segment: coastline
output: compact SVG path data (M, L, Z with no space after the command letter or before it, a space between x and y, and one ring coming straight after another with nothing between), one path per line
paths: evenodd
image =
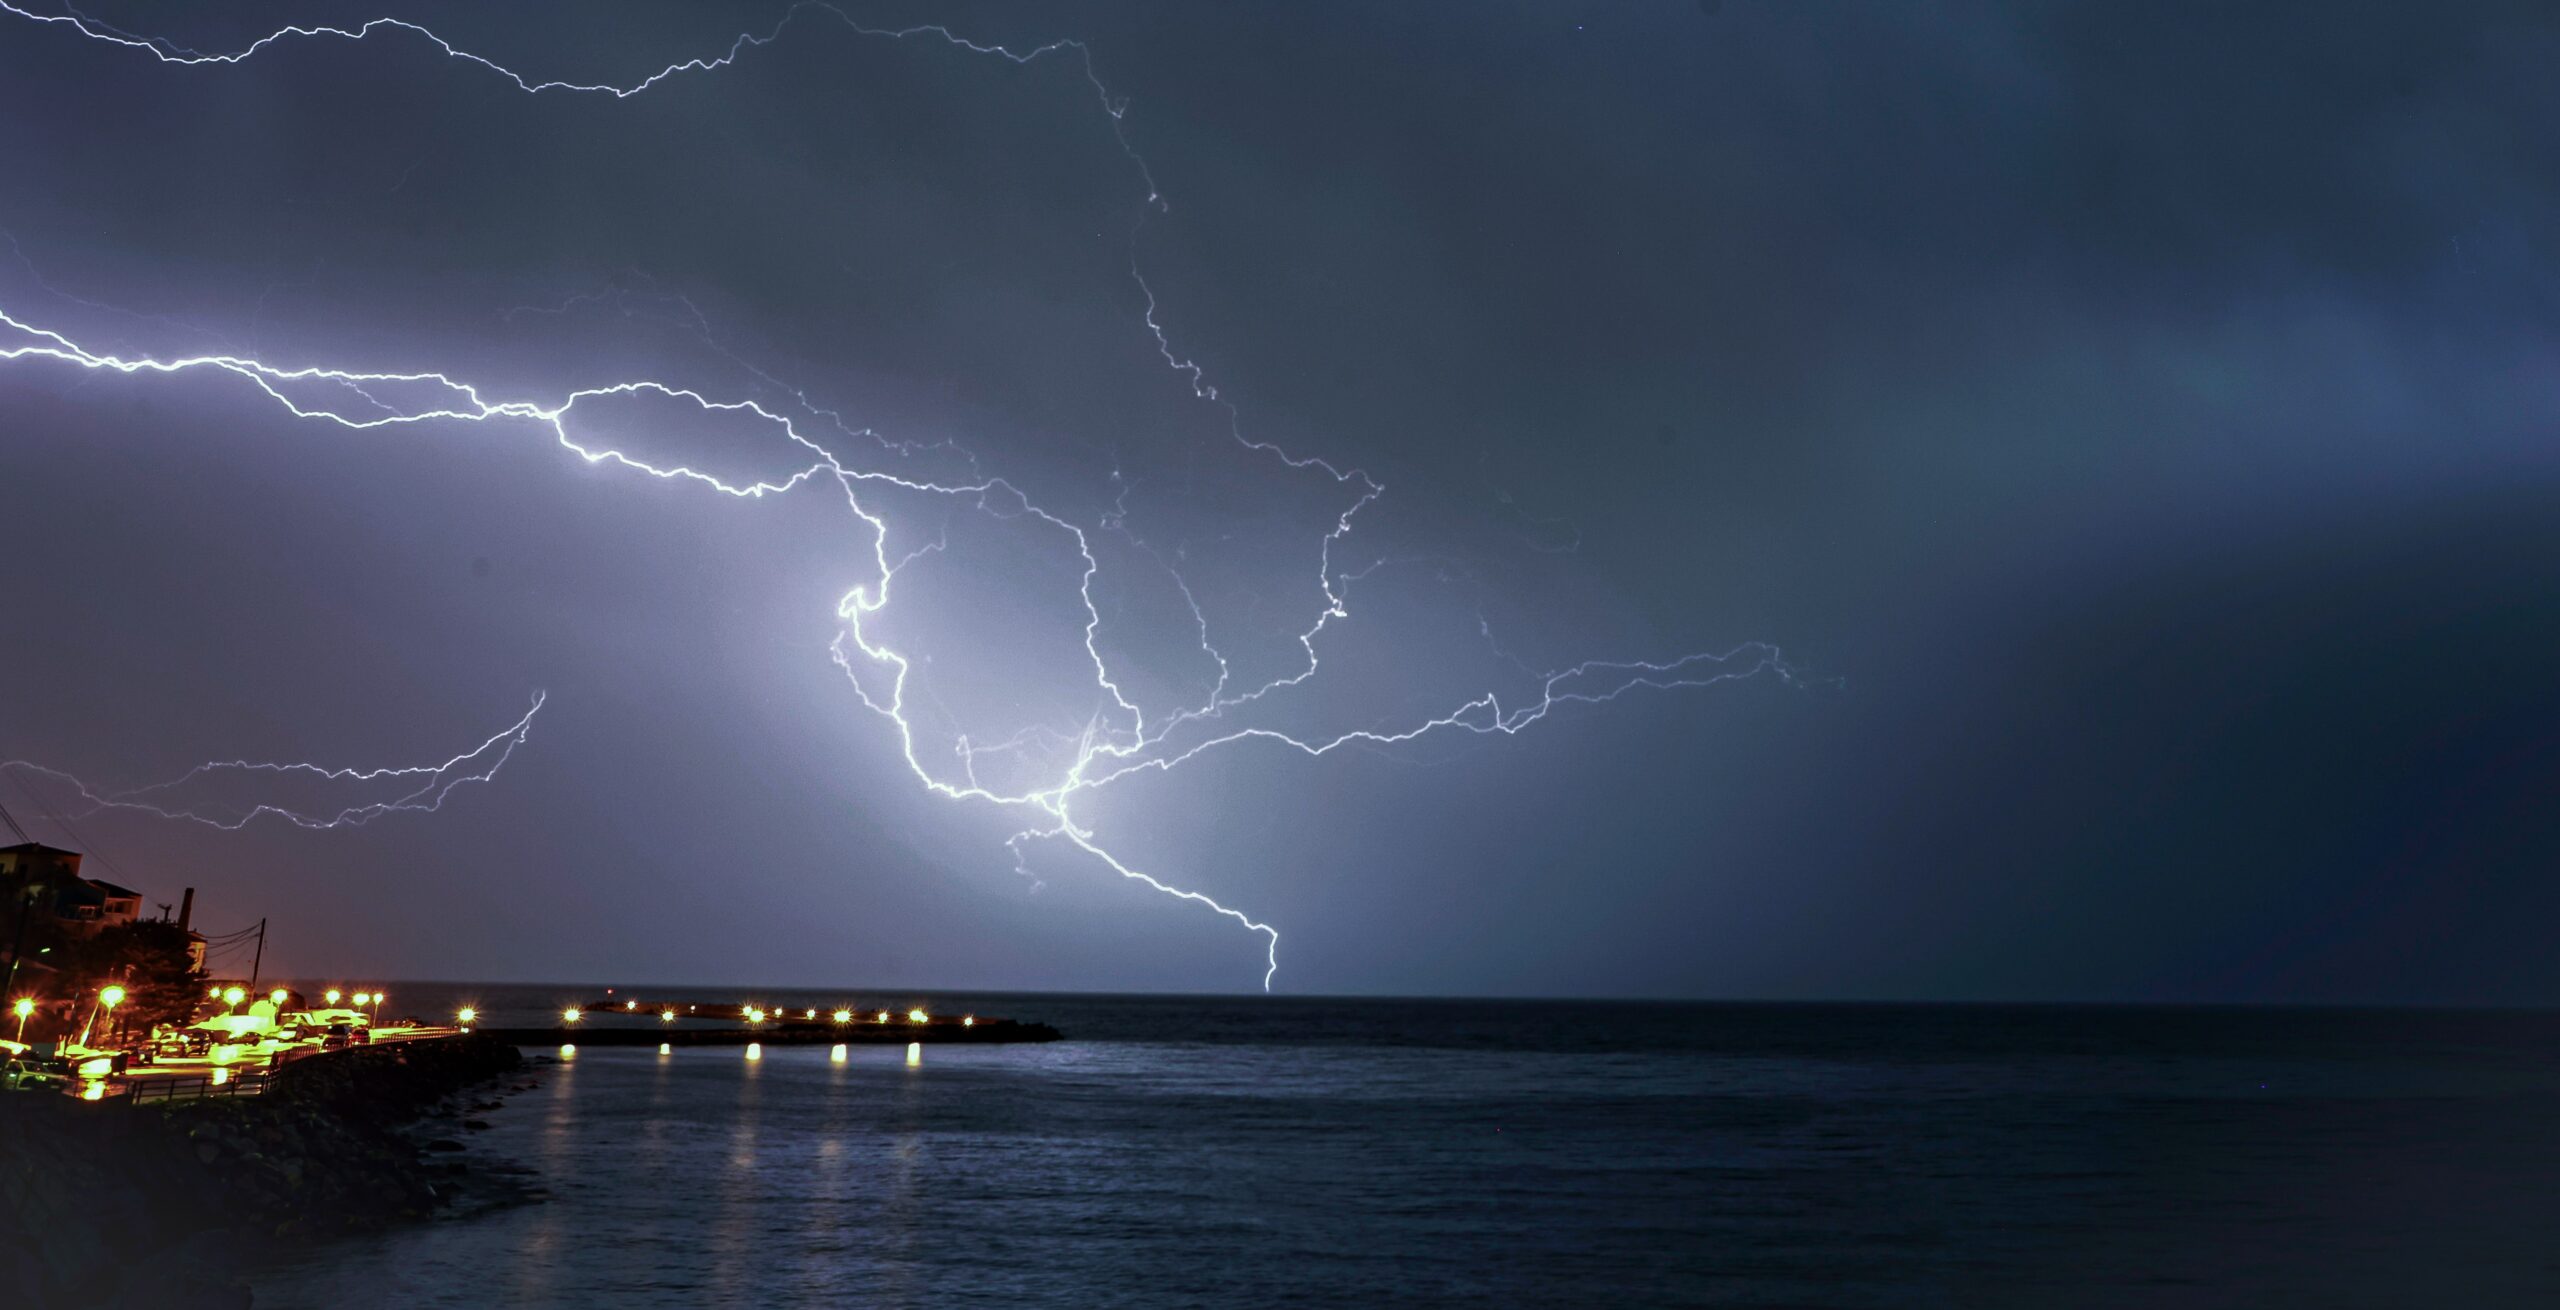
M296 1062L279 1071L263 1096L208 1099L169 1106L88 1105L66 1097L26 1094L0 1098L0 1302L30 1307L147 1305L162 1310L247 1306L251 1295L241 1273L260 1248L415 1221L456 1202L499 1205L525 1192L512 1181L434 1158L455 1144L421 1139L418 1125L491 1107L491 1083L524 1073L527 1061L513 1045L476 1035L349 1050Z

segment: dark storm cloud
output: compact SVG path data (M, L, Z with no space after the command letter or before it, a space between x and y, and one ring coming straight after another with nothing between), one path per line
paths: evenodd
M1333 644L1344 722L1385 720L1501 675L1474 624L1533 664L1777 641L1843 686L1802 695L1749 686L1571 714L1517 740L1308 763L1249 753L1094 802L1094 821L1289 933L1284 985L1369 990L2550 1000L2560 982L2517 935L2549 912L2554 526L2554 22L2536 7L1780 5L1732 2L1463 10L1339 6L931 10L991 39L1088 38L1173 206L1140 237L1171 322L1260 434L1377 470L1394 491L1354 540L1397 560ZM11 751L138 775L207 755L380 751L512 716L533 683L556 695L520 773L432 822L328 840L103 827L116 847L388 944L409 972L748 974L1076 986L1247 986L1240 935L1050 852L1028 898L980 821L914 795L802 618L830 610L845 534L817 512L749 519L472 429L345 441L286 426L220 389L36 380L10 372L6 515L33 541L8 583L65 637L18 660ZM662 367L753 385L691 334L698 310L735 351L915 440L963 435L1088 518L1126 501L1242 626L1305 610L1326 494L1210 458L1221 424L1162 373L1121 265L1135 182L1068 67L1017 72L813 28L722 75L631 103L533 102L396 45L307 51L226 72L168 70L12 29L0 141L27 185L0 214L57 287L301 355L436 359L526 387ZM496 9L434 15L463 43L599 76L725 45L740 17L674 7L522 23ZM1017 651L970 609L940 615L956 680ZM235 16L134 11L111 19L213 48ZM1136 587L1112 603L1149 633L1183 616ZM104 339L180 343L161 324L97 315ZM1067 696L991 666L973 676L1034 700ZM1007 548L963 533L952 564Z

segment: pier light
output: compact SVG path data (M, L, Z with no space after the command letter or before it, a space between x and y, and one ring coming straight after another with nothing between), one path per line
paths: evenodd
M670 1023L674 1022L677 1016L672 1009L668 1009L661 1012L659 1016L662 1022Z
M343 994L339 989L331 988L324 991L324 1000L329 1007L336 1007L342 999Z
M974 1027L974 1015L965 1015L963 1021L963 1027Z
M908 1044L906 1056L906 1064L910 1067L919 1067L921 1062L921 1042L912 1042Z
M477 1017L477 1009L468 1005L458 1009L457 1018L460 1023L466 1025L473 1023Z
M290 993L285 989L279 988L270 992L268 1000L280 1009L286 1004Z
M816 1016L816 1012L813 1008L804 1010L804 1019L814 1019Z
M246 994L243 989L235 986L222 991L221 999L228 1005L237 1006L245 999Z
M750 1042L745 1049L744 1058L750 1061L759 1061L762 1057L762 1051L761 1044Z
M907 1014L907 1018L910 1023L920 1024L929 1022L927 1012L920 1008L910 1010Z
M848 1048L846 1044L839 1043L832 1046L830 1053L830 1061L836 1063L845 1063L848 1058Z
M751 1025L763 1022L768 1014L762 1009L750 1007L745 1012L746 1017Z
M637 1004L636 999L626 999L624 1003L626 1011L636 1010Z
M840 1025L849 1022L852 1016L848 1010L838 1009L831 1016L833 1022Z
M884 1010L879 1012L876 1017L876 1023L886 1024L890 1018L889 1012Z
M569 1024L577 1023L582 1017L582 1011L578 1008L573 1006L564 1009L561 1015L563 1022Z

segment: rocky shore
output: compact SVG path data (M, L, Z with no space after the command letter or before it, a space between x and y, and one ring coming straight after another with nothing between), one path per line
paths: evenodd
M443 1205L499 1202L523 1190L509 1178L476 1177L449 1156L453 1142L422 1140L421 1121L489 1108L490 1085L524 1068L516 1048L484 1035L354 1049L296 1062L275 1074L265 1094L142 1108L30 1093L0 1097L0 1304L13 1307L150 1306L160 1310L249 1305L242 1260L270 1243L305 1240L422 1218Z

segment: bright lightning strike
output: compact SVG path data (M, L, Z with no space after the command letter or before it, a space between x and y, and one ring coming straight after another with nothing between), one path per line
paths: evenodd
M101 791L66 772L24 760L0 760L0 771L35 775L65 785L89 806L74 819L110 809L139 811L167 819L192 821L227 830L238 830L262 816L271 816L310 830L362 825L388 813L435 812L456 787L492 780L527 736L546 698L538 692L522 718L470 749L437 764L363 769L330 767L303 762L275 763L239 760L206 762L171 780L127 789ZM212 811L209 804L178 801L171 794L206 779L239 774L283 775L336 784L371 784L387 782L404 789L389 799L345 805L330 814L313 813L274 803L255 803L230 812Z
M1392 746L1444 731L1514 735L1563 705L1606 702L1637 689L1696 688L1766 672L1794 680L1778 649L1760 644L1663 661L1592 661L1536 674L1537 695L1510 705L1490 690L1403 726L1310 737L1264 726L1223 727L1267 696L1316 678L1326 629L1349 614L1348 590L1370 570L1338 570L1334 550L1386 488L1366 473L1254 438L1203 368L1176 348L1137 257L1137 229L1131 231L1129 274L1145 297L1141 320L1163 360L1200 400L1220 408L1235 443L1290 470L1329 478L1348 499L1321 538L1317 578L1324 601L1295 639L1303 658L1294 670L1254 687L1231 687L1231 667L1189 586L1171 562L1129 537L1169 572L1197 622L1200 649L1218 668L1216 684L1200 701L1153 721L1123 690L1097 639L1104 621L1093 592L1101 567L1090 532L1129 533L1118 508L1090 529L1044 509L1007 479L975 473L960 482L900 477L850 463L780 410L751 399L716 399L672 380L636 379L566 390L552 398L493 398L476 385L438 371L370 372L273 363L240 353L129 357L89 349L63 333L0 311L0 362L37 362L133 376L226 375L261 391L294 417L354 429L461 422L523 426L588 461L753 501L832 485L872 539L870 576L842 594L835 617L844 625L830 652L864 704L890 722L909 770L934 794L1028 811L1034 822L1006 842L1019 866L1027 842L1060 839L1127 879L1225 916L1266 939L1265 991L1277 972L1278 930L1248 914L1129 866L1074 817L1074 799L1137 773L1169 771L1211 750L1261 741L1319 758L1349 745ZM1080 564L1077 587L1092 683L1106 702L1078 738L1036 725L993 745L951 742L955 771L930 767L909 702L912 659L871 635L864 624L891 604L893 582L908 564L941 548L940 540L892 558L889 521L865 494L892 490L934 497L998 518L1038 520ZM779 39L795 21L834 21L865 37L930 40L1021 66L1052 55L1076 59L1145 195L1138 222L1167 208L1150 168L1126 136L1126 105L1100 78L1085 44L1065 39L1022 50L969 40L940 25L872 28L822 0L794 2L769 29L739 34L722 53L678 61L628 83L531 78L404 19L380 18L353 27L288 25L233 51L208 53L121 31L74 13L43 14L0 0L0 13L135 51L168 66L237 66L286 41L410 38L529 93L595 94L625 100L677 77L714 72ZM570 415L583 402L622 397L767 425L806 454L787 476L735 482L683 464L662 464L571 436ZM1073 761L1042 785L1006 789L981 781L977 762L1034 744L1073 745ZM461 780L450 772L482 756L458 756L392 808L429 808ZM863 436L792 388L747 365L841 434ZM508 744L477 778L490 777L530 724L533 714L480 749ZM88 797L93 804L144 807L157 787ZM236 763L208 768L309 769ZM885 690L865 680L885 670Z

